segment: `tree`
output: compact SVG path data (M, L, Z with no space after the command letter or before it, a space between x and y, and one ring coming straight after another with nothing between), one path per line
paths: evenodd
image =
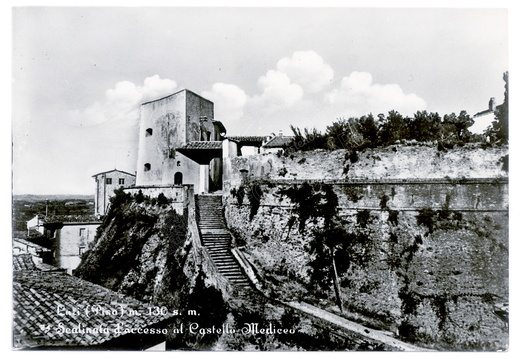
M489 139L492 143L503 144L508 143L508 72L503 73L503 79L505 82L504 103L496 107L494 114L496 118L484 133L484 135L489 137Z
M441 128L441 117L436 113L429 113L426 111L419 111L414 115L414 119L411 121L410 130L410 134L411 138L420 141L433 141L439 139L440 132Z
M503 73L503 79L505 83L504 101L502 105L497 107L497 109L495 112L495 120L493 124L494 129L495 127L497 140L500 143L508 143L508 82L508 72Z
M373 147L377 145L378 133L378 127L374 118L372 114L367 115L369 116L363 116L358 120L359 126L359 132L363 137L364 141L369 147Z
M442 124L442 129L443 139L446 140L453 138L460 142L467 142L471 135L470 131L467 129L474 124L474 120L468 115L466 111L461 111L459 115L457 116L453 113L449 115L445 115Z
M327 142L327 148L331 150L342 149L350 149L354 148L358 146L360 140L360 136L355 131L355 126L356 119L350 117L348 120L341 118L334 122L333 122L331 126L327 126L326 130Z
M409 123L410 125L411 120L402 116L399 112L391 110L385 118L384 114L380 114L379 117L380 127L378 135L378 139L381 145L386 146L394 144L398 140L410 139Z

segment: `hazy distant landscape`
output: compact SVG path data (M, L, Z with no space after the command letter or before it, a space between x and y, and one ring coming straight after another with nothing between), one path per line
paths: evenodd
M82 215L94 213L94 195L39 195L25 194L23 195L13 195L13 201L12 205L13 215L13 231L16 236L21 236L27 232L26 222L32 218L37 214L45 215L46 213L49 215Z

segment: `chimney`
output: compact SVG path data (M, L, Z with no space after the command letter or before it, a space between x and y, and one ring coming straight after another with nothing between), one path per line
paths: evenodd
M493 97L491 97L489 103L489 110L491 111L495 111L496 109L496 105L495 98Z
M279 130L279 136L283 136L283 131L281 130Z

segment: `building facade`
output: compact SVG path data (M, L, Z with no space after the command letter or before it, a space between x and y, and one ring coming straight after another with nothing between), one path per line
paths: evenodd
M77 268L81 261L81 257L95 237L97 229L102 222L94 220L93 218L76 218L72 216L60 216L55 218L49 217L45 222L46 236L54 241L54 266L65 269L70 275Z
M95 199L95 215L100 216L105 215L108 210L110 199L114 194L114 190L121 188L135 186L136 176L127 172L126 172L115 169L113 170L99 173L92 176L95 180L96 184Z
M188 90L184 89L169 96L142 104L141 107L137 169L136 186L179 186L183 184L193 184L196 193L205 192L218 187L221 182L221 159L213 157L209 161L200 159L197 155L203 149L215 150L215 142L219 142L225 133L225 127L219 122L213 120L214 116L213 103L206 99ZM192 143L206 143L203 147ZM185 151L178 151L181 147Z
M493 121L495 121L495 113L497 109L501 106L496 104L495 97L491 97L489 101L487 109L479 112L473 116L474 124L468 129L472 132L478 134L483 134L486 129L491 126Z

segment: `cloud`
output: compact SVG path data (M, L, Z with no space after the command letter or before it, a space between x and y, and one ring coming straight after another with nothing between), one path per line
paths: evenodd
M426 108L426 102L414 93L405 94L398 84L374 84L372 75L367 72L353 72L348 76L343 77L335 89L326 93L325 88L333 80L334 70L315 51L296 51L291 56L282 58L278 61L275 69L270 69L257 79L258 93L249 95L237 85L226 83L215 83L210 90L202 93L203 96L213 101L215 105L215 116L228 127L229 134L249 134L261 131L273 132L283 127L288 128L289 124L297 126L322 127L340 117L359 117L370 113L377 114L395 110L407 116Z
M418 110L422 110L426 108L426 102L421 98L415 94L405 94L401 88L395 84L390 84L382 85L373 83L372 74L365 72L352 72L350 75L343 78L339 88L325 94L325 100L347 116L359 116L371 113L384 113L391 110L395 110L403 114L410 115Z
M114 88L108 89L103 100L95 103L81 110L77 109L68 112L67 123L76 126L86 127L98 125L111 120L134 119L138 118L139 114L139 105L144 102L171 94L176 89L177 85L175 81L167 79L162 79L157 75L145 78L142 86L139 86L129 81L121 81L115 84Z
M299 85L307 92L314 93L319 92L328 84L332 82L334 73L332 67L324 62L323 58L314 51L297 51L293 53L291 58L286 57L278 61L277 66L277 70L288 75L292 82Z
M158 74L153 76L148 77L144 80L144 84L142 87L138 87L137 90L141 92L142 96L141 102L146 102L152 100L158 99L173 93L177 87L176 81L168 79L161 79Z
M215 118L231 121L240 119L243 115L243 110L248 97L242 89L236 85L223 83L215 83L212 87L210 91L203 91L202 96L214 102L215 114Z
M292 106L302 98L304 92L302 87L297 84L291 83L289 76L282 72L274 70L269 70L266 74L260 77L257 82L262 92L251 99L251 106L260 107L267 111L273 111L278 109Z

